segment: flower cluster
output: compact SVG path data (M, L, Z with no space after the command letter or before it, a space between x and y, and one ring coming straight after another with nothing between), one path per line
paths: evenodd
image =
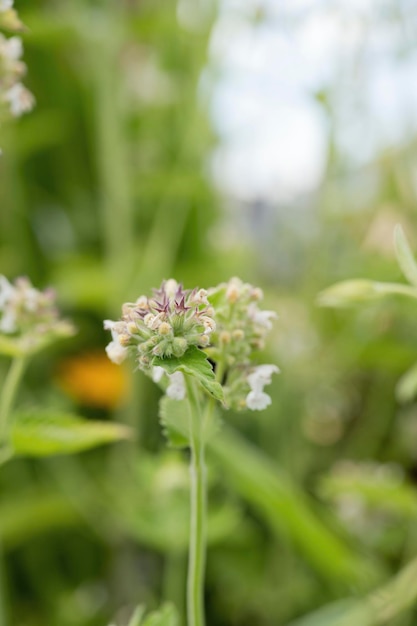
M34 98L30 91L22 84L21 80L26 72L26 66L21 59L23 52L22 40L18 36L13 36L9 38L0 33L0 99L3 104L8 109L12 116L17 117L32 109L34 105ZM0 0L0 27L15 30L20 30L23 26L18 19L16 13L12 8L13 0Z
M12 285L4 276L0 276L0 333L7 336L12 340L10 345L14 344L19 351L26 352L31 352L35 351L55 337L63 337L73 335L74 327L67 321L60 319L55 304L55 293L49 289L42 291L35 289L26 277L18 277Z
M207 299L207 293L204 289L185 290L174 279L162 282L160 289L154 291L154 297L140 296L135 303L127 303L123 304L121 321L105 320L104 327L112 332L112 340L106 349L109 358L116 363L121 363L129 353L133 353L142 369L149 370L155 357L163 358L182 357L190 346L205 348L210 344L210 335L216 327L213 317L214 312Z
M223 387L226 406L236 409L264 410L271 402L270 396L264 392L264 387L271 383L272 374L280 372L276 365L253 365L253 354L264 347L266 335L272 329L272 320L277 316L273 311L261 310L257 305L263 296L262 291L236 278L207 291L203 289L186 290L173 279L163 282L159 290L155 290L153 297L140 296L135 303L123 304L121 321L105 320L104 327L112 332L112 340L106 348L107 354L112 361L119 364L131 353L141 368L150 374L155 382L160 383L165 389L167 396L181 401L186 395L184 376L179 370L169 374L154 361L161 358L181 358L192 345L204 350L213 365L217 380Z
M265 385L270 384L272 374L280 372L276 365L262 365L255 368L252 364L253 353L264 348L266 336L272 328L272 322L277 316L274 311L260 309L258 303L263 297L262 290L234 277L227 283L223 283L209 291L209 301L215 309L217 328L212 337L212 346L208 351L209 355L222 369L222 377L228 405L237 410L247 408L254 410L263 410L271 403L271 399L263 390Z

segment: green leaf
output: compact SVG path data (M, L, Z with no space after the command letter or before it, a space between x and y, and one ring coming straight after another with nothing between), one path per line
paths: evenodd
M411 401L416 397L417 393L417 362L401 377L397 384L396 389L396 394L397 398L401 403L405 403Z
M125 426L120 424L86 420L71 414L60 414L46 410L39 410L15 414L11 429L11 441L15 454L22 456L45 456L61 454L72 454L107 443L130 438L132 432Z
M141 605L136 608L136 609L133 614L132 617L129 622L128 626L141 626L143 617L145 612L145 608Z
M164 395L160 401L159 410L160 422L162 427L163 433L167 439L171 447L176 448L184 448L189 446L189 408L186 400L173 400Z
M176 448L184 448L189 446L189 408L187 400L176 400L163 396L160 401L159 414L163 432L171 447ZM218 431L220 427L220 419L214 411L209 420L205 420L203 426L203 435L206 442L211 440Z
M192 345L181 358L172 357L163 359L156 356L152 365L164 368L168 374L172 374L176 371L181 371L185 374L192 376L197 379L201 386L215 399L221 401L224 399L222 386L216 381L213 369L204 352Z
M179 621L178 614L174 606L170 604L165 604L161 609L150 614L145 620L141 626L179 626Z
M396 256L400 267L405 277L411 285L417 287L417 264L401 225L397 224L394 231L394 240Z
M294 544L308 561L331 583L366 584L376 578L379 572L372 560L364 558L357 553L325 524L316 513L313 503L283 471L279 466L229 426L223 426L222 436L214 438L209 447L210 452L223 474L226 481L263 516L273 532Z
M417 558L405 567L393 578L385 584L365 597L357 600L348 600L332 604L290 624L289 626L380 626L385 625L390 626L399 615L417 603L417 587L415 583L417 575Z
M321 306L336 307L346 307L365 302L373 301L387 296L396 295L402 295L417 298L417 290L413 287L395 283L389 283L372 281L364 279L353 279L337 283L322 291L318 296L318 302Z

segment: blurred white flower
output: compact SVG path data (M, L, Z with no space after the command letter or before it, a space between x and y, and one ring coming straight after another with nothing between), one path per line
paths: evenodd
M169 376L170 383L166 391L167 396L172 399L179 400L184 400L186 393L184 376L183 376L182 372L178 371Z
M33 108L35 101L34 97L31 93L22 83L18 82L13 85L10 89L8 89L4 95L4 100L9 104L12 115L18 117L24 113L29 111Z
M2 52L5 57L10 61L16 61L20 59L23 54L23 46L22 41L18 36L14 36L7 39L2 40Z
M159 366L154 366L152 372L152 378L153 382L158 383L161 381L165 373L165 369Z
M257 367L255 369L252 373L247 376L247 381L252 391L262 391L264 386L270 384L272 379L272 374L279 373L279 369L276 365L272 364L265 364Z
M271 404L271 397L263 391L264 386L271 383L272 374L280 372L279 368L273 364L265 364L257 367L247 376L247 382L251 390L246 397L246 406L251 410L262 410Z
M120 364L126 359L127 355L127 348L121 345L119 341L119 335L115 329L115 325L118 323L111 320L104 320L104 328L111 331L112 336L112 340L106 347L106 352L109 358L112 362L116 364Z
M252 303L248 308L248 315L251 320L257 325L268 330L272 330L272 324L271 320L277 319L277 315L274 311L268 310L261 310L257 307L256 303Z
M263 410L272 403L271 398L268 394L261 391L251 391L246 398L246 406L251 410Z
M0 0L0 12L4 12L12 8L13 4L13 0Z

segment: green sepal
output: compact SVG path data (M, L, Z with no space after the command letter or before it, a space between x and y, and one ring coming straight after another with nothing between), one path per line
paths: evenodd
M132 431L124 425L112 422L105 422L86 420L76 415L65 413L58 413L48 410L34 410L14 414L10 432L10 442L16 456L33 456L37 457L66 454L72 454L108 443L132 438Z
M164 435L168 441L170 447L175 448L184 448L188 447L190 443L189 432L189 408L187 400L175 400L165 396L160 399L159 413L160 421ZM214 410L207 419L202 423L202 436L205 442L211 441L220 429L221 421L217 414Z
M152 365L162 367L170 375L177 371L180 371L195 378L204 389L216 400L223 401L224 397L222 386L215 380L214 372L206 354L195 346L191 346L181 357L162 358L158 357L154 358Z
M405 277L412 286L417 287L417 264L401 225L397 224L394 231L394 241L397 260L402 271Z

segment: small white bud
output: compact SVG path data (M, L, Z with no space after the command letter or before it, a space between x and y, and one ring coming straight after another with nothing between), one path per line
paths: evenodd
M202 316L201 319L202 324L203 324L205 329L204 334L209 334L215 331L216 329L216 325L215 321L211 318L207 316Z

